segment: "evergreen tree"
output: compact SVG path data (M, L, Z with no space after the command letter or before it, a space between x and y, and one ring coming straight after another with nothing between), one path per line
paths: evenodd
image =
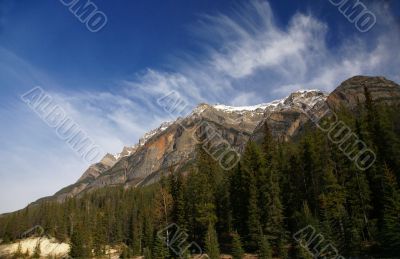
M164 240L158 237L158 235L156 235L155 238L154 245L152 250L154 259L164 259L169 257L169 249L167 246L167 245Z
M234 232L232 236L232 255L233 259L242 259L244 255L244 252L240 238L240 235L236 232Z
M268 206L264 207L265 211L263 214L265 224L264 227L264 233L268 238L273 245L278 246L279 243L284 241L284 234L285 232L283 224L284 219L282 203L281 202L281 198L279 182L277 171L274 166L271 166L270 170L268 170L268 180L264 188L267 197L263 202Z
M178 173L175 177L172 173L171 176L171 182L170 180L171 186L171 192L173 199L173 205L172 216L175 223L183 229L186 229L186 225L187 225L185 217L185 206L184 191L184 187L183 178L181 173Z
M389 169L386 165L384 171L384 177L383 181L384 185L384 191L383 202L384 206L383 213L382 232L381 230L382 240L382 244L385 250L392 255L400 255L400 193L395 176Z
M263 234L260 238L259 243L259 259L271 259L272 257L272 250L269 242L267 237L264 235Z
M88 243L89 236L87 236L83 226L79 225L77 225L74 229L73 233L71 237L71 246L69 254L72 258L74 258L91 257L91 248Z
M300 159L302 161L302 165L300 171L303 178L302 182L303 186L302 191L312 212L316 214L318 207L319 185L318 180L320 173L317 166L317 160L313 144L309 138L306 138L302 144L302 153Z
M332 171L329 167L325 171L322 181L323 181L323 194L320 195L320 202L322 222L325 237L331 239L330 241L336 245L344 245L340 242L344 241L345 230L344 229L344 222L346 215L345 206L344 208L345 200L345 194L343 189L337 182L337 180Z
M209 224L207 233L205 237L205 244L206 252L209 258L212 259L219 259L220 255L219 245L218 241L217 234L213 225L211 224Z
M255 251L257 247L258 242L262 233L260 222L257 195L257 190L254 182L254 178L251 180L249 194L248 208L247 235L247 246L250 251Z
M264 135L262 143L262 150L264 154L265 158L265 161L268 167L272 161L277 144L273 137L267 122L265 122L264 125Z
M145 247L144 250L144 258L147 259L152 259L152 254L151 250L147 247Z
M232 218L233 224L235 228L242 237L247 236L247 224L248 212L247 208L249 207L248 203L249 199L249 179L250 175L242 169L242 162L239 162L237 166L234 169L232 174L230 178L230 201L232 214Z
M192 228L190 232L192 232L194 240L200 244L201 244L210 224L214 226L217 221L216 210L216 199L215 195L218 183L221 181L220 168L214 159L206 152L202 146L198 146L197 151L197 159L196 170L190 173L188 180L188 187L187 191L188 195L188 203L190 207L187 209L190 211L192 223Z
M299 244L298 243L295 247L294 251L294 255L291 257L294 259L313 259L314 257L310 251L309 250L309 249L304 247ZM301 242L305 242L303 239Z

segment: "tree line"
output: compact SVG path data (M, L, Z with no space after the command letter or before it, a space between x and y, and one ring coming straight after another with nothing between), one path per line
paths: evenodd
M121 187L108 187L85 194L81 197L69 199L62 203L46 202L0 217L0 235L5 242L17 240L20 234L34 225L41 225L48 235L71 244L70 256L74 258L84 258L104 255L109 246L119 246L121 251L121 258L130 258L136 255L143 255L147 258L176 258L190 256L191 249L181 249L194 242L212 259L219 258L221 253L231 254L235 258L242 258L245 252L258 254L259 258L313 258L315 251L294 239L292 235L309 225L323 236L325 241L335 246L341 255L354 257L366 255L387 256L396 256L400 254L400 117L398 106L377 105L373 102L367 89L365 89L366 102L358 105L356 111L350 111L343 108L337 111L339 118L347 124L377 155L377 160L368 170L362 171L321 131L310 125L306 126L301 136L291 142L283 142L273 138L268 125L264 125L264 140L260 143L249 141L239 163L230 171L224 171L202 147L198 146L196 159L187 171L165 174L159 182L150 186L126 190ZM164 231L173 222L186 237L178 243L171 242L177 231L173 229Z

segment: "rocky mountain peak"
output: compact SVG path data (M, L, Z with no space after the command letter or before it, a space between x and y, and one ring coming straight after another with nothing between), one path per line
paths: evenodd
M343 106L352 109L356 107L359 102L364 102L365 100L364 87L366 87L370 93L373 100L378 103L394 104L400 102L400 86L394 82L385 78L381 76L376 77L364 76L355 76L341 83L330 95L327 101L331 107L336 108Z
M113 166L117 160L115 156L111 154L107 153L101 160L100 163L101 163L108 166Z
M61 201L67 197L77 196L91 190L110 185L139 186L153 183L159 179L160 175L174 168L174 170L184 170L188 164L192 163L196 152L195 148L197 143L195 137L196 131L204 129L205 125L212 127L209 134L217 133L235 150L241 154L248 140L252 139L257 142L263 137L263 127L267 122L274 137L284 140L289 140L298 135L303 130L303 126L309 121L309 117L304 113L304 108L311 108L322 102L335 105L351 106L364 99L364 85L369 89L374 100L390 102L400 101L400 86L382 77L374 77L356 76L345 81L329 95L319 90L299 90L282 99L260 104L245 106L232 106L220 104L211 105L206 103L201 103L188 115L171 122L165 122L158 127L148 132L133 146L124 148L121 153L114 155L108 154L98 163L92 165L88 169L76 183L63 189L51 197ZM208 134L207 130L201 134Z

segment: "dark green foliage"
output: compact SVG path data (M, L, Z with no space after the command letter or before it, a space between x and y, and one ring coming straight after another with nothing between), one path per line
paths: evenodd
M213 224L209 224L207 232L205 238L205 246L206 252L209 258L212 259L219 259L220 255L219 245L216 231L215 230L214 226L211 225Z
M326 244L330 243L337 248L341 255L354 258L370 255L377 257L394 257L400 255L400 192L399 188L400 174L400 118L399 107L393 108L375 105L366 87L365 92L367 102L356 111L336 110L340 119L370 148L376 153L377 159L373 166L363 171L339 149L340 145L333 143L325 132L320 131L311 125L304 128L302 134L294 141L282 142L273 137L269 128L265 125L265 137L259 145L249 140L239 164L230 171L224 171L203 146L198 146L196 160L182 172L176 172L172 167L170 174L158 183L147 187L125 189L117 187L100 189L62 203L46 202L0 217L0 236L5 242L18 240L20 234L36 225L43 226L47 235L54 236L62 241L71 243L71 257L105 256L107 246L121 247L121 258L143 255L147 258L177 258L176 250L183 249L191 242L195 242L213 258L217 258L220 252L233 254L234 258L242 258L244 252L260 254L261 258L312 258L312 248L302 246L292 238L295 233L308 226L323 237ZM366 147L360 142L350 147L356 152ZM177 234L179 242L167 247L166 241L171 241ZM165 231L165 227L172 223L178 224L176 229ZM309 237L304 235L301 239L305 245ZM157 233L163 229L162 239ZM23 251L19 251L18 257L23 257Z
M244 251L242 245L239 234L236 232L235 231L232 235L232 250L231 252L233 259L242 259L244 255Z
M92 255L90 239L90 237L86 230L82 225L78 224L74 228L71 238L71 246L69 255L73 258L91 257Z
M383 181L384 185L384 198L383 196L384 204L381 235L384 249L391 255L400 255L400 192L394 175L386 166L384 173L384 177Z
M155 239L152 251L153 251L153 258L156 259L161 259L168 258L169 256L169 249L167 246L167 245L163 239L157 236L156 235ZM165 236L164 238L166 238Z
M264 235L263 234L260 238L259 243L259 258L262 259L271 259L272 257L272 250L269 242L266 236Z
M152 254L151 250L147 247L143 249L145 250L144 251L143 254L145 259L152 259Z

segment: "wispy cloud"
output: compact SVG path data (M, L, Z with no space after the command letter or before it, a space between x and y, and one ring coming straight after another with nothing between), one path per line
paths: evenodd
M386 26L376 30L367 38L363 35L345 39L334 46L328 46L326 40L330 27L310 14L296 13L284 27L277 25L271 7L267 1L254 0L236 7L239 9L228 14L202 15L200 24L192 29L192 33L198 37L205 51L200 55L177 55L169 65L169 72L152 69L148 69L136 74L134 79L116 82L112 92L100 92L58 93L59 100L65 104L71 114L103 145L105 150L116 152L123 144L133 144L147 130L156 126L162 121L171 119L156 103L156 99L174 90L194 107L200 102L221 103L236 105L248 105L267 101L287 95L291 92L300 88L316 88L328 91L337 86L341 81L358 74L384 75L395 80L399 79L396 68L400 65L399 53L395 47L400 42L399 34L392 32L394 21L387 7L371 6Z
M173 72L166 73L162 71L148 70L134 81L129 83L143 90L141 99L148 100L164 91L175 89L195 104L201 101L233 104L252 104L282 97L299 88L316 88L328 91L332 90L342 81L357 74L380 75L399 81L398 69L400 64L398 48L400 41L398 27L387 5L373 5L369 7L377 16L380 25L368 34L357 34L329 45L327 41L330 31L330 27L311 13L296 13L285 26L277 26L273 12L268 2L255 0L237 6L237 10L227 14L203 15L201 21L191 28L193 34L197 36L204 51L199 56L183 53L175 57L169 66Z

